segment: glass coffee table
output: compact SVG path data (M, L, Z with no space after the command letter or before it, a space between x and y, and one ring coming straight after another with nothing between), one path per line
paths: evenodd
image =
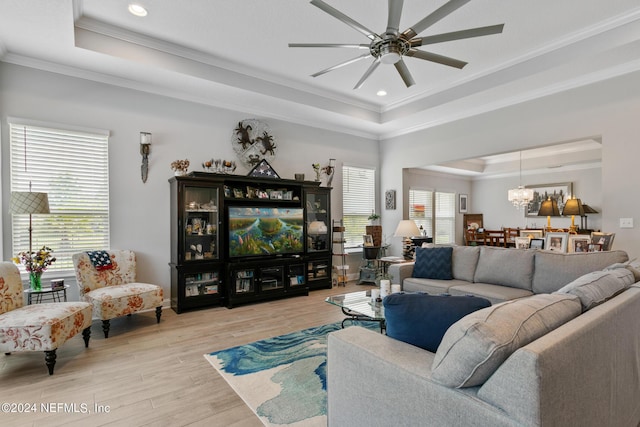
M325 301L333 305L340 307L343 313L346 317L342 322L342 329L346 321L369 321L378 322L380 326L381 332L385 332L386 326L383 306L375 307L371 304L370 291L360 291L326 297Z

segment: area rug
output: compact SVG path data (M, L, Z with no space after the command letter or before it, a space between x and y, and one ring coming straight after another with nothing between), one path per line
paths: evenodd
M340 323L333 323L259 341L203 355L254 412L266 426L327 426L326 360L327 334L340 329ZM378 324L374 322L366 322L359 325L379 330Z

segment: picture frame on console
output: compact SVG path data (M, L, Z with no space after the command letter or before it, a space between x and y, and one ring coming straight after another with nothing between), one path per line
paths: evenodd
M546 233L545 240L545 245L546 249L550 251L563 252L567 252L568 242L569 233L563 232L550 232Z
M527 237L530 239L543 239L544 235L544 230L540 229L522 229L524 230L520 230L519 235L522 237Z
M588 247L588 252L598 252L602 251L602 245L598 244L589 244Z
M592 232L591 235L591 244L597 244L601 245L601 251L610 251L612 247L614 238L616 233Z
M529 247L531 249L544 249L545 245L545 239L541 238L534 238L530 240L530 244Z
M524 187L533 190L533 198L525 208L525 216L530 217L538 217L538 212L543 201L547 200L549 198L556 201L560 212L562 212L564 205L573 193L572 188L572 182L567 182L563 183L528 185Z
M519 237L515 237L515 248L520 249L529 249L530 245L530 237L521 236Z
M572 253L575 252L588 252L588 247L591 242L590 236L584 235L570 235L568 243L568 252Z

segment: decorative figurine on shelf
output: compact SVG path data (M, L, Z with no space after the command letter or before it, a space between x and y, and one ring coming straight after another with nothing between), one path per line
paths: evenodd
M326 186L330 188L335 170L335 159L330 159L328 165L321 167L319 163L313 163L312 166L316 175L315 181L317 182L321 181L322 174L325 174L327 177L327 181Z
M327 165L322 169L324 173L325 173L327 177L327 181L326 185L327 187L331 187L332 182L335 170L335 159L330 159L328 165Z
M312 166L316 175L315 181L317 182L321 180L321 175L322 171L319 163L313 163Z

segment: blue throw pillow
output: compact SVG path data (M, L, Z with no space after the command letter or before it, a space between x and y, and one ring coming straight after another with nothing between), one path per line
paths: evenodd
M452 272L452 257L453 247L435 247L433 248L416 248L416 259L411 277L418 278L449 280L453 279Z
M384 298L383 303L385 311L386 327L386 332L389 337L411 344L435 353L445 333L450 326L466 315L483 308L491 306L490 301L481 297L469 296L431 295L424 293L395 293Z

